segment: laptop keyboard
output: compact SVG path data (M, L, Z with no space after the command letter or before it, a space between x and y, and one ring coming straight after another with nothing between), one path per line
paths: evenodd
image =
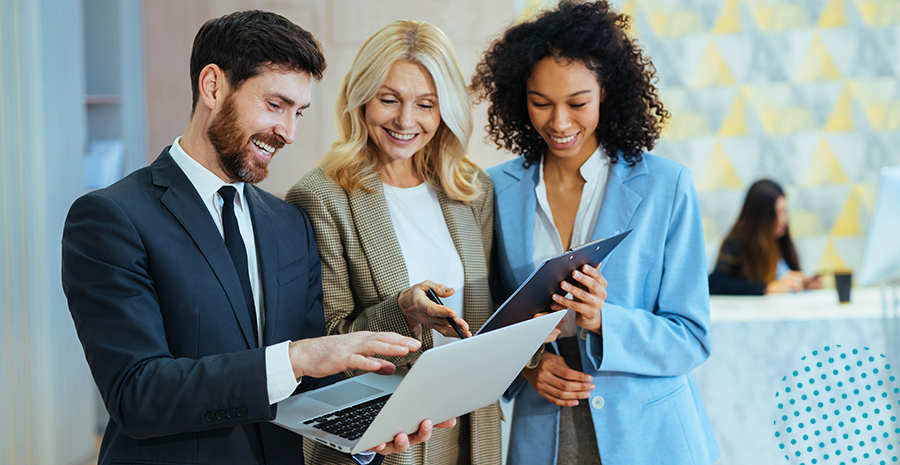
M390 394L378 398L312 419L302 423L349 440L356 440L360 438L391 396Z

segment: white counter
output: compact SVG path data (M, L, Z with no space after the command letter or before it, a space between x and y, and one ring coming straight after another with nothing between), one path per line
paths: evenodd
M711 319L713 323L814 320L824 320L870 318L881 318L885 317L882 305L882 288L852 288L850 303L842 304L838 302L837 292L833 289L826 289L784 294L774 294L762 296L710 296Z
M884 355L891 363L900 362L900 319L893 316L893 310L884 310L881 288L853 288L850 304L839 304L836 291L831 289L765 296L715 296L711 297L711 354L708 360L693 372L711 421L722 455L717 465L751 465L783 463L795 463L785 459L775 434L779 414L775 394L783 388L781 380L796 370L802 370L806 363L801 359L828 346L833 348L839 345L846 351L856 349Z

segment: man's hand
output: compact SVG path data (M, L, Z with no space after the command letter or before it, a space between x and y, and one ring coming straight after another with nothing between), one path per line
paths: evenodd
M388 332L371 332L361 331L348 334L306 339L292 342L289 348L289 354L295 377L299 380L303 375L319 378L346 371L361 370L389 375L394 373L396 367L391 363L373 356L401 357L421 348L421 342L415 339Z
M578 399L586 399L590 397L590 392L596 388L591 382L593 378L589 375L570 369L565 363L562 357L551 353L545 352L536 368L523 370L522 374L540 395L556 405L569 407L578 405Z
M466 337L471 337L468 323L457 315L455 311L448 307L439 305L431 301L425 293L427 289L432 288L437 296L443 298L451 296L455 293L455 289L429 281L424 281L401 292L398 299L398 304L412 334L421 339L421 326L429 327L448 337L458 337L455 331L445 318L450 317L454 319Z
M383 455L406 451L410 446L427 441L430 437L432 433L432 428L450 428L456 425L456 418L432 426L431 421L427 419L422 422L418 431L410 436L403 433L397 434L392 442L383 444L370 450Z
M576 311L576 325L601 335L602 321L602 311L607 295L607 282L598 269L588 265L583 265L582 271L576 270L572 272L572 277L579 283L577 287L564 280L560 284L561 288L572 295L572 300L558 294L554 294L550 309L555 311L569 309Z

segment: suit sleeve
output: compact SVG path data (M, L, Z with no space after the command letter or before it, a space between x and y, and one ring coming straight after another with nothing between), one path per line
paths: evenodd
M69 307L90 368L111 419L129 436L141 439L183 432L206 430L272 419L275 413L268 404L264 348L202 357L198 359L174 358L168 350L166 330L153 277L148 270L148 255L139 232L130 218L114 201L99 194L89 194L74 202L66 221L62 241L62 280Z
M634 309L608 303L602 308L602 336L588 331L586 342L592 367L598 371L627 373L648 376L675 376L689 373L708 358L710 343L710 318L703 229L698 199L691 179L685 168L679 172L665 237L661 280L657 301L652 309Z

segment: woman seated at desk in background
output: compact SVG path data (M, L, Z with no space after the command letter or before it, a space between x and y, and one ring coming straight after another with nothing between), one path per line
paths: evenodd
M784 192L778 184L770 180L759 180L750 187L737 221L724 241L719 253L716 266L709 278L710 294L761 295L769 293L787 292L821 288L821 282L818 277L805 275L800 270L799 258L789 233L787 203Z

